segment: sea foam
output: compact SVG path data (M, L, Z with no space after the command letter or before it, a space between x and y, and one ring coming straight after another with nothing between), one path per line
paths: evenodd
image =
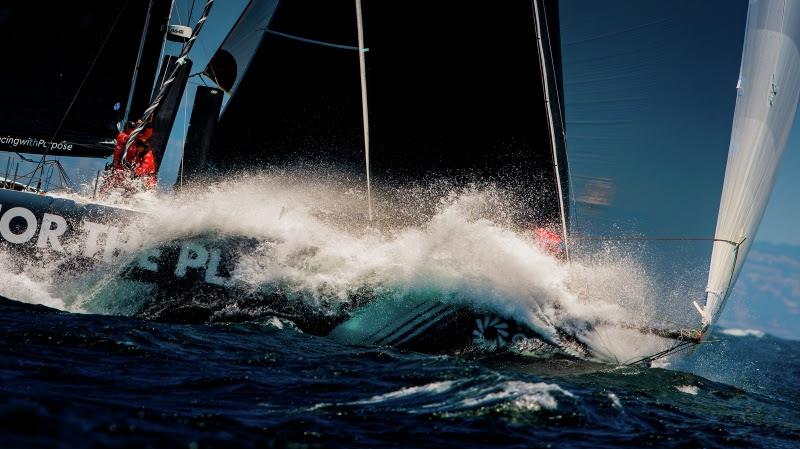
M365 291L401 300L413 296L478 305L527 324L545 334L555 335L555 327L575 331L600 360L623 363L662 349L666 341L612 324L621 322L645 325L655 314L654 304L664 296L633 256L606 245L586 256L576 255L568 264L544 250L531 230L550 223L531 223L530 227L519 227L518 208L503 191L492 186L401 190L376 194L376 220L367 221L365 192L345 183L291 176L263 175L187 189L173 196L166 195L149 204L150 212L130 222L120 223L128 250L104 267L74 283L53 285L45 269L29 265L19 274L2 274L0 295L68 310L98 313L133 313L138 304L118 304L120 296L97 286L117 283L115 275L139 252L171 241L205 236L244 236L253 240L253 250L242 254L231 275L233 283L257 291L272 291L279 285L281 292L316 307L338 307Z

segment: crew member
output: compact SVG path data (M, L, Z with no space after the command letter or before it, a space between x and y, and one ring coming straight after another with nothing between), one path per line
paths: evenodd
M143 129L141 133L136 136L137 141L148 142L153 133L153 128L148 125ZM129 166L131 166L136 156L135 143L129 150L125 158L125 163ZM142 125L142 120L140 119L135 122L134 127L130 132ZM120 160L124 151L124 143L123 148L120 154ZM132 133L128 133L129 135Z
M154 189L157 184L157 168L153 151L149 144L142 140L137 139L131 150L136 150L128 153L135 153L131 165L133 169L133 177L142 181L143 186L148 189Z
M106 171L103 183L100 188L100 194L106 194L123 183L125 178L124 167L122 163L122 157L125 150L125 146L129 139L130 135L137 125L133 121L128 121L123 128L117 135L115 139L115 145L113 151L113 156L112 163L106 166Z
M133 121L128 121L123 130L118 133L115 139L115 144L113 152L112 169L121 169L122 167L121 159L124 152L125 146L131 133L135 129L136 125Z
M112 163L106 167L107 172L103 184L100 189L101 194L105 194L116 188L126 184L126 178L131 175L126 175L126 168L131 168L137 155L137 146L139 142L147 142L152 135L153 130L151 126L147 126L136 137L137 142L132 145L126 155L125 148L133 131L143 123L141 119L134 122L128 121L122 131L116 135ZM123 154L125 154L125 160L123 164Z

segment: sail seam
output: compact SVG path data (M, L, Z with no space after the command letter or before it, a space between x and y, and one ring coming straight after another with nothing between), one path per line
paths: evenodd
M132 104L140 67L146 38L149 29L152 9L153 5L153 0L150 0L146 14L145 22L143 27L142 36L138 50L134 69L131 81L131 86L123 118L123 123L127 123Z

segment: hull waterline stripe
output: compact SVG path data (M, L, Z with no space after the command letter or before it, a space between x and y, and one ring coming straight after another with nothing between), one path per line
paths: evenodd
M453 317L454 311L451 307L446 307L443 311L434 317L427 321L428 324L419 327L415 330L402 335L394 342L389 345L393 346L400 346L408 342L433 326L448 318Z
M382 339L387 337L392 330L384 327L378 329L369 335L366 339L368 341L373 341ZM430 309L431 306L427 303L423 302L418 304L413 307L408 311L408 315L415 313L422 308ZM419 315L414 315L416 316L410 319L414 319ZM407 320L403 325L407 324L408 322ZM382 333L382 336L377 336Z
M390 334L375 342L376 345L386 345L390 342L396 340L400 335L417 326L422 322L428 319L433 315L437 313L442 306L441 304L436 303L414 317L408 320L400 326L396 327L390 331Z

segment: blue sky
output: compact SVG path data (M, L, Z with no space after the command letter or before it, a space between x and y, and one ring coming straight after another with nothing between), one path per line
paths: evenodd
M784 157L783 163L778 174L774 190L759 231L757 239L774 243L787 243L800 246L800 117L796 117L795 122Z

